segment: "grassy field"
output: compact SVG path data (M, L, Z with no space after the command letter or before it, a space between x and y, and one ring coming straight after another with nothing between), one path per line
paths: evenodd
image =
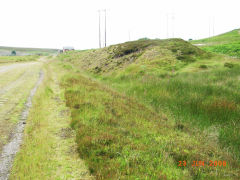
M58 49L49 49L33 48L28 48L12 47L8 47L0 46L0 56L7 56L11 55L11 52L14 51L15 51L17 56L35 55L46 55L44 56L56 54L58 51Z
M230 32L225 33L220 35L209 38L204 39L200 40L191 41L191 43L196 44L201 44L203 45L202 48L203 49L207 51L225 54L236 57L240 58L240 29L237 29Z
M0 56L0 64L3 63L8 63L21 62L36 61L38 58L39 60L39 56L35 55L34 56L32 55L30 56Z
M65 90L66 105L70 107L72 120L71 125L77 132L76 142L77 142L79 155L86 161L91 173L95 175L97 179L209 179L236 179L240 177L240 157L239 150L240 146L239 135L240 130L239 113L240 102L239 89L240 65L238 59L231 58L206 52L180 39L172 39L168 40L142 40L116 45L101 49L71 52L58 56L60 66L69 71L63 80L62 85ZM211 166L211 161L226 162L228 166ZM193 161L204 161L206 166L192 166ZM187 166L179 166L179 161L187 161Z

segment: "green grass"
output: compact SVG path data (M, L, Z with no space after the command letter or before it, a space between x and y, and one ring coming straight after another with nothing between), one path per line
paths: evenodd
M218 138L220 146L230 150L235 154L238 159L240 159L240 152L239 154L240 143L239 139L240 133L240 126L239 119L240 115L239 110L240 106L240 96L239 92L240 88L239 83L240 69L239 65L230 69L224 69L214 70L210 72L186 73L181 74L171 77L164 78L155 76L150 76L146 75L132 78L129 76L125 76L123 80L123 75L115 78L110 77L104 77L104 81L109 81L107 82L129 96L133 96L139 99L144 103L150 105L158 112L164 110L170 113L176 121L189 123L203 130L210 127L217 126L219 134Z
M0 56L0 63L7 63L20 62L35 61L40 57L36 55L34 56Z
M87 162L91 172L99 179L196 179L235 179L239 178L240 156L239 150L240 146L239 136L240 124L239 119L240 115L239 110L240 100L239 88L240 66L238 60L224 56L211 54L199 49L184 41L177 39L169 40L153 40L129 42L103 49L67 53L58 57L61 61L60 66L68 70L68 74L63 80L63 84L67 106L70 107L72 119L71 126L76 130L79 155ZM228 167L210 167L198 168L192 167L190 163L197 160L206 162L210 160L227 161ZM186 160L188 164L186 168L178 167L178 162Z
M224 174L231 177L238 176L237 170L239 165L228 152L223 149L221 150L217 143L205 137L210 132L203 132L183 121L179 121L175 122L172 118L168 119L165 115L143 104L138 103L135 99L120 93L114 91L109 88L79 74L66 75L62 85L66 88L65 95L67 106L70 107L72 120L71 124L72 128L76 130L77 134L76 140L80 157L84 159L89 167L92 174L96 176L96 179L182 179L182 177L189 179L212 179L216 178L221 179L225 179ZM228 163L227 167L213 167L196 168L191 166L192 162L197 160L208 162L211 160L224 160ZM179 161L187 160L188 164L185 168L178 167ZM215 175L216 169L218 173Z
M226 54L230 56L236 57L240 58L240 40L239 42L226 44L221 45L209 46L203 47L203 49L207 51L219 53Z
M210 52L220 53L240 58L240 29L237 29L230 32L225 33L220 35L204 39L191 41L192 44L203 44L202 49L203 49Z

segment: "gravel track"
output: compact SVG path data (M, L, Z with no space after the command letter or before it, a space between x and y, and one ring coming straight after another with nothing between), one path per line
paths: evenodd
M32 103L32 99L38 87L42 81L44 76L43 71L40 71L41 63L37 62L29 63L19 63L10 65L2 66L0 68L0 76L4 76L4 73L10 71L13 73L16 68L22 68L23 74L15 80L9 83L0 89L0 115L2 114L0 121L0 136L8 136L8 141L1 149L1 142L0 145L0 180L7 180L11 169L14 158L20 147L22 140L23 133L26 119L27 119L29 111L31 107ZM11 124L8 120L13 114L15 107L19 102L24 100L25 98L24 94L28 94L26 102L22 111L18 115L18 122L12 129L10 125ZM8 128L8 123L10 124Z
M3 73L14 69L23 67L30 66L37 63L38 62L33 62L29 63L23 63L13 64L2 66L0 66L0 73Z

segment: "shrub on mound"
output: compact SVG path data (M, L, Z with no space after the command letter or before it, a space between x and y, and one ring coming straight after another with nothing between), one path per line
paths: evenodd
M228 62L224 64L224 67L233 68L234 66L234 64L230 63L229 64Z

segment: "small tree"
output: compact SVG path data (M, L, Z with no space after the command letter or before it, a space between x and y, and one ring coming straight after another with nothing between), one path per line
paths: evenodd
M11 53L12 56L16 56L16 51L13 50Z

